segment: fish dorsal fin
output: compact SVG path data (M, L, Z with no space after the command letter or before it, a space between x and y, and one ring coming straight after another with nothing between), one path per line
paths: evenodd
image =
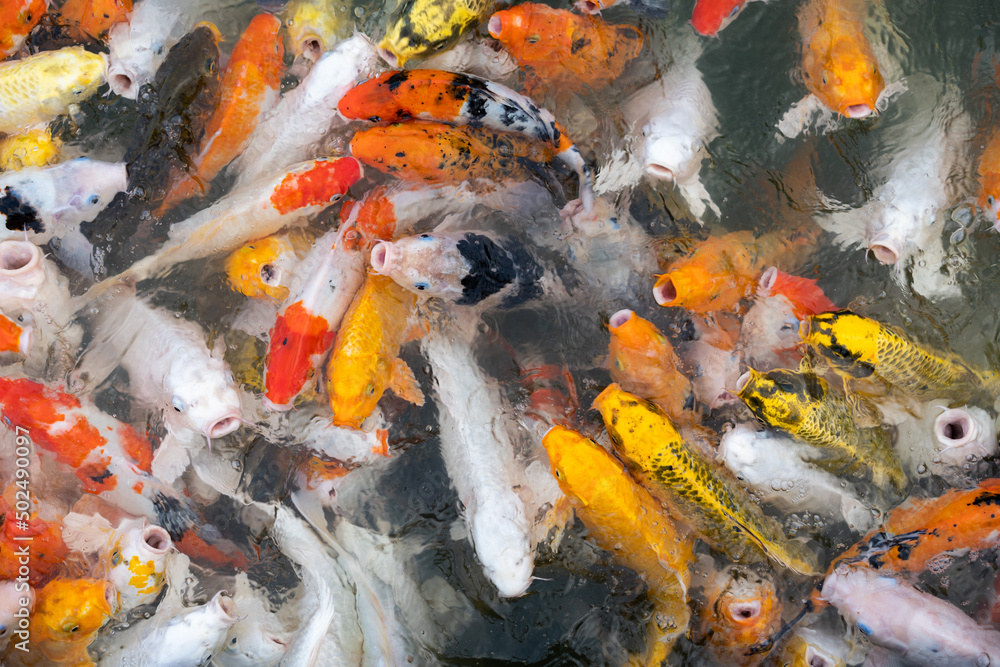
M392 372L389 387L397 396L417 405L422 406L424 402L424 396L418 384L411 368L402 359L397 357L393 362Z

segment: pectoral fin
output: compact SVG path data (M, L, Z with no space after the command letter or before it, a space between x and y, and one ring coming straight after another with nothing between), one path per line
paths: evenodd
M389 387L397 396L417 405L422 406L424 402L424 396L416 380L412 370L403 360L397 357L393 363L392 374L390 381Z

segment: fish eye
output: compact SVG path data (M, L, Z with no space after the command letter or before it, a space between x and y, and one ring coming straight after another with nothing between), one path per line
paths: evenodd
M75 633L79 631L80 627L77 623L77 625L73 625L70 629L69 627L67 631L71 633Z
M825 85L828 83L826 72L824 71L821 76L822 83Z
M235 378L231 370L227 370L225 375L226 383L231 384L235 382Z
M554 473L556 478L561 480L563 476L560 469L557 468Z
M88 201L91 206L96 205L100 202L100 198L98 194L93 194Z
M338 201L341 197L341 195L339 194L335 194L329 199L330 203L334 203Z
M121 555L120 551L117 550L112 554L111 561L113 565L117 565L121 560Z
M987 203L989 207L993 207L995 203L995 197L991 195L987 197Z
M375 390L373 383L369 383L366 388L366 393L370 396L374 394Z
M866 635L870 635L872 634L872 630L867 626L859 623L858 627L861 632Z
M424 233L426 234L422 234L418 237L422 240L431 240L432 236L428 234Z
M623 371L625 370L625 366L620 357L615 357L614 362L616 367L619 371Z
M740 9L739 5L735 6L735 8L734 6L729 15L730 18L735 16L739 13Z
M175 396L172 400L172 406L175 411L179 413L184 411L186 408L184 401L179 397Z
M535 44L539 42L540 40L540 35L536 34L528 37L527 37L525 41L530 44Z
M425 282L417 282L419 283L415 283L414 287L419 291L423 291L429 287L429 284Z

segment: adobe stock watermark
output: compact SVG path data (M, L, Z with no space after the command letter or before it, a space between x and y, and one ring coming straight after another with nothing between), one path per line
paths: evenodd
M16 649L25 652L29 652L31 601L29 583L31 552L30 516L31 511L30 474L29 468L32 451L32 444L27 430L17 425L15 429L15 485L17 489L15 493L15 532L13 539L22 543L13 551L18 559L18 575L15 580L15 592L23 594L17 599L17 608L15 612L16 626L12 634L19 640L13 644Z

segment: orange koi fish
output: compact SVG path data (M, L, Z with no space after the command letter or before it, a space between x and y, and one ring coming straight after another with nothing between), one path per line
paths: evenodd
M594 16L577 14L536 3L526 3L494 13L487 26L491 36L503 43L528 74L524 89L529 90L539 86L549 91L597 91L605 87L622 74L629 63L639 55L644 43L643 35L635 26L610 24Z
M689 569L694 560L693 539L687 531L677 527L655 499L631 477L618 460L592 440L565 426L554 426L543 438L553 474L562 490L587 528L589 534L600 547L614 554L619 561L642 575L654 604L654 611L649 623L649 643L645 662L649 665L661 665L677 638L686 631L690 617L687 599L690 576Z
M291 231L254 240L235 251L227 258L225 266L228 281L233 290L252 298L266 297L281 301L288 297L292 270L308 250L313 240L310 235L298 230Z
M176 181L155 214L160 215L187 198L197 195L203 195L209 184L224 167L245 150L261 116L278 102L283 65L284 49L279 32L282 22L272 14L263 13L254 17L235 46L221 81L218 106L207 123L200 152L191 159L193 169Z
M889 513L881 527L868 535L837 558L831 565L828 573L833 572L840 563L862 564L885 573L903 572L919 574L935 563L944 563L970 550L981 550L997 546L1000 533L1000 479L986 479L973 489L953 489L936 498L909 500Z
M47 10L47 0L4 0L0 5L0 60L10 56L17 52L23 45L29 34L38 23Z
M409 329L416 304L416 295L395 283L390 277L368 273L363 287L357 294L337 334L333 352L327 366L327 388L335 425L359 428L362 422L370 416L387 388L403 399L422 406L424 398L412 370L399 356L399 350Z
M533 140L541 140L550 144L556 153L556 157L578 174L581 200L587 213L593 208L593 197L590 170L566 131L550 112L537 106L532 100L502 85L468 75L428 69L388 72L357 86L341 98L337 108L346 119L369 119L373 122L400 122L412 118L456 125L519 133Z
M884 82L870 44L863 30L868 4L866 0L808 0L799 11L799 28L802 45L802 73L807 88L827 108L843 116L854 118L863 118L876 112L876 102L884 87Z
M88 666L95 666L86 649L96 637L98 631L118 607L118 598L116 590L110 583L95 579L72 579L58 578L51 581L38 591L35 609L30 626L31 647L36 647L47 658L55 663ZM34 664L37 660L32 660L27 664Z
M554 157L553 151L545 144L529 140L521 135L475 128L467 126L459 127L428 121L413 121L406 123L373 128L357 132L351 140L351 154L362 162L382 172L409 181L422 181L430 183L448 183L476 179L525 181L537 174L537 165L550 163Z
M220 563L230 563L234 561L214 547L204 543L197 534L202 521L174 488L161 482L151 474L152 450L150 443L131 427L102 412L92 405L83 405L77 397L27 379L0 377L0 411L6 424L18 434L28 438L33 445L53 457L58 464L72 470L80 481L84 491L98 496L134 515L141 515L166 528L180 549ZM238 553L236 560L246 560Z
M677 369L680 363L669 341L656 326L629 310L621 310L612 315L607 325L611 336L609 347L609 368L612 379L626 391L636 394L658 405L674 422L687 420L691 413L688 409L693 400L690 380Z
M0 313L0 353L14 353L23 355L27 355L30 350L33 330L31 326L26 324L20 324Z
M978 203L990 222L1000 230L1000 129L996 129L990 136L980 157L977 170L978 179L981 187L981 192Z
M0 499L0 580L12 580L17 578L19 573L19 554L23 554L25 544L29 545L30 558L27 564L29 568L28 583L34 587L42 586L58 573L63 566L69 550L61 537L62 525L57 521L45 521L38 516L33 499L28 500L28 492L15 482ZM16 511L18 501L28 502L31 506L27 512Z
M353 224L345 223L337 230L332 230L318 239L309 255L299 264L297 271L306 278L298 289L286 299L271 331L265 366L265 387L264 402L270 409L285 410L292 408L293 400L314 381L316 371L325 359L335 340L335 332L364 280L364 252L354 244L345 242L345 237Z
M695 31L704 36L714 37L735 19L750 0L696 0L691 19L691 24Z
M753 571L735 567L730 568L713 574L705 589L707 601L701 609L701 633L710 652L714 654L720 664L753 667L762 663L767 656L767 652L760 652L748 655L748 649L770 636L781 627L782 604L771 576L762 576Z
M756 239L752 231L734 232L717 237L713 236L699 243L685 256L671 263L667 273L659 275L653 290L654 299L662 306L678 306L699 313L734 310L740 300L750 296L756 289L758 279L768 264L781 264L791 268L801 262L812 250L820 230L814 226L800 228L790 233L782 231L769 233Z
M59 12L62 20L69 23L71 34L78 33L98 40L103 39L114 24L126 20L133 7L133 0L66 0Z

